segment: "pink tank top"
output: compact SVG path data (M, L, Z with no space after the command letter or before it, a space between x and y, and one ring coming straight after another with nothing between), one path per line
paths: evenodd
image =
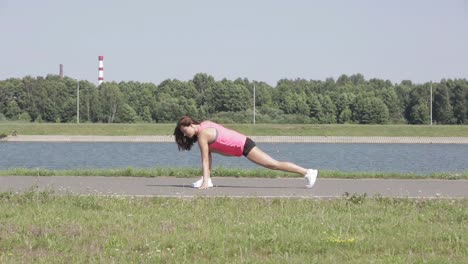
M206 128L215 128L217 132L217 137L216 135L215 141L209 144L209 148L216 151L220 152L224 154L235 156L242 156L245 144L247 137L244 135L235 131L226 128L220 125L210 121L203 121L200 125L199 133Z

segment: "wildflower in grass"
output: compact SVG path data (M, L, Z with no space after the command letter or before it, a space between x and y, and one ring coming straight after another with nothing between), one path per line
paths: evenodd
M354 238L342 238L338 236L329 236L327 239L327 241L332 243L339 244L351 244L355 243L356 239Z

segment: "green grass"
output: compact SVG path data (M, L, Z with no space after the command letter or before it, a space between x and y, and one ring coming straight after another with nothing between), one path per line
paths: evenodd
M241 124L227 124L226 126L248 135L254 136L258 135L279 136L287 135L292 136L399 136L432 137L468 137L468 126L461 126L455 125L451 126L403 125L306 125L302 124L288 125L262 124L253 125ZM176 124L76 124L36 123L26 123L0 122L0 134L11 135L13 131L17 131L18 135L97 135L120 136L151 135L172 135Z
M30 169L21 168L6 170L0 170L0 176L114 176L143 177L171 176L180 177L195 177L201 175L201 170L192 168L175 168L161 167L144 169L128 167L121 169L84 169L64 170ZM451 179L455 180L464 179L468 179L468 171L461 173L445 173L423 174L372 172L354 172L332 171L320 170L320 178L335 178L354 179L365 178L388 179ZM261 169L241 169L218 167L213 168L212 176L217 177L246 177L267 178L290 177L299 177L295 174L259 168Z
M32 190L22 194L0 193L0 263L468 263L468 200L415 200L358 196L353 195L333 200L199 198L189 199L165 198L136 198L57 196L52 193Z

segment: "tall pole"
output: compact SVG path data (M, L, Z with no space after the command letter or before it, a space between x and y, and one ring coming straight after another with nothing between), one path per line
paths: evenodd
M253 124L256 124L256 89L255 84L254 82L253 93Z
M98 56L99 63L98 74L98 86L101 85L104 80L104 73L103 60L103 56Z
M431 80L430 87L430 124L432 127L433 122L432 111L432 82Z
M77 82L77 123L79 123L79 118L80 120L79 113L79 79Z
M63 68L63 64L60 64L59 67L59 75L62 80L64 76Z

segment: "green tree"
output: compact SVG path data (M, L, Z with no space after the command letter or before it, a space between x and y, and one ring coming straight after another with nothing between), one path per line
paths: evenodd
M167 94L160 94L154 110L153 118L158 122L171 122L179 118L184 115L188 114L184 108L181 104L180 99L171 96Z
M305 116L309 116L310 110L309 111L309 106L307 103L307 98L304 92L300 92L302 93L293 93L293 100L295 103L295 111L292 112L295 114L303 115Z
M355 120L362 124L384 124L388 122L389 114L388 109L380 98L363 96L359 96L356 101L356 105Z
M323 96L319 96L319 99L322 103L322 107L323 109L322 114L320 119L320 123L330 124L334 124L337 122L336 118L337 114L337 110L336 106L328 95L321 95Z
M367 87L368 87L368 91L374 91L376 92L380 90L392 87L393 85L390 80L385 80L374 78L373 78L369 80Z
M288 90L283 92L282 91L282 96L278 101L279 109L283 111L284 113L288 114L292 114L296 112L296 105L294 93L290 90Z
M95 89L97 90L95 90L91 92L89 101L87 107L89 107L89 112L90 118L89 120L93 122L106 122L105 117L101 96L101 90L100 90Z
M30 115L26 112L21 113L18 117L19 122L20 121L27 122L31 122L31 118Z
M349 79L354 86L365 84L366 81L363 75L358 73L358 74L351 75L349 78Z
M351 83L351 81L349 77L345 74L343 74L337 79L336 84L338 86L345 86Z
M155 106L155 99L153 93L157 91L157 87L152 84L144 84L136 82L120 82L119 86L124 96L124 100L131 108L135 110L138 116L138 119L147 122L152 122L151 113L148 109L153 109Z
M215 79L212 76L205 73L197 73L193 78L193 80L192 81L195 87L195 88L199 94L204 94L205 91L213 87L215 83Z
M452 107L450 103L449 90L445 82L443 82L438 85L434 91L433 108L433 119L438 123L444 124L448 124L452 123L453 115L453 111Z
M222 81L217 83L212 87L205 91L208 109L209 109L210 113L217 112L230 112L243 111L247 109L252 108L252 99L250 94L248 88L240 84L236 84L232 82L227 80Z
M21 81L21 86L24 92L23 105L24 105L22 109L30 114L31 118L34 120L41 114L39 106L43 104L42 98L38 96L40 89L38 81L36 79L29 76L25 76Z
M140 115L141 119L146 122L150 122L154 121L152 119L152 115L150 107L146 106L144 106L143 111Z
M33 95L35 102L36 100L35 106L37 110L38 114L40 114L45 121L50 122L56 122L56 120L63 119L63 115L65 110L66 102L69 99L74 97L76 101L76 85L70 84L75 80L69 79L63 81L59 78L55 78L52 76L47 76L45 79L41 78L37 78L36 90ZM70 90L73 89L73 92Z
M283 81L281 88L276 91L274 97L278 98L277 99L277 104L282 111L287 114L296 114L308 116L310 115L310 108L307 102L308 98L305 92L305 89L298 87L291 86Z
M124 102L123 95L120 90L118 85L114 82L103 82L99 87L99 92L101 101L102 111L102 120L109 123L113 123L117 117L118 113Z
M335 95L335 99L334 100L337 110L338 113L341 113L344 109L348 108L349 109L352 104L355 100L356 96L352 93L340 93Z
M198 106L200 107L200 112L204 112L203 116L209 115L207 114L214 112L214 107L211 100L213 96L212 92L213 92L216 82L213 76L203 73L197 73L193 78L192 82L197 92L194 96ZM208 91L208 97L211 98L207 98L207 93Z
M405 120L408 121L408 117L407 113L409 112L408 107L409 104L410 106L410 95L413 88L412 82L407 80L405 80L400 83L400 84L395 86L394 88L396 95L397 93L399 113L403 122ZM391 116L392 118L396 118L395 117L392 113Z
M313 94L308 97L308 104L310 108L310 115L309 115L314 121L319 122L323 117L324 110L320 101L316 95Z
M60 117L56 118L62 121L60 122L71 122L75 123L77 118L77 111L76 106L77 102L76 101L76 96L74 99L73 97L71 98L66 99L63 105ZM81 113L81 108L80 111Z
M405 117L410 124L422 124L428 120L429 120L429 115L430 93L429 84L420 85L414 86L410 93L409 97L409 101L405 109ZM427 116L425 117L421 116L425 113ZM424 112L427 110L427 113ZM425 107L422 106L425 105Z
M344 124L349 123L352 119L352 111L348 108L350 107L345 107L341 112L339 116L338 122L342 124Z
M100 107L99 98L99 93L96 86L94 84L87 81L79 81L80 95L80 122L95 122L99 121L97 112L100 112L96 108Z
M155 95L156 98L158 98L160 94L168 94L174 97L181 98L179 97L188 98L193 98L196 93L197 95L197 91L193 82L184 82L177 80L165 80L158 86Z
M134 123L138 121L139 121L139 117L135 110L129 105L126 103L125 102L122 106L118 116L118 121L122 123Z
M388 109L390 119L395 122L398 122L403 120L403 106L399 103L399 99L398 96L393 87L382 88L377 94L377 97L380 98L384 102Z
M34 122L37 123L43 123L43 120L41 115L38 115L35 120Z
M256 105L257 107L268 106L272 106L273 100L272 96L273 90L271 86L266 83L262 82L253 82L249 87L249 93L253 94L253 87L255 84L256 98Z
M4 81L0 81L0 111L5 113L8 118L7 110L8 112L8 106L11 101L15 101L16 105L20 110L22 105L21 105L23 94L21 90L21 80L12 78ZM15 113L15 118L20 114L16 113Z
M21 110L16 102L17 101L11 100L7 103L7 106L5 116L11 120L17 120L22 111Z
M356 99L356 95L352 93L346 92L342 93L340 93L335 95L335 97L336 111L339 117L338 119L338 123L347 123L351 121L352 119L352 114L351 107L355 101Z
M410 119L412 124L428 124L429 122L429 109L426 103L424 102L419 102L421 103L412 106L411 110Z
M468 85L463 86L463 82L457 82L454 87L453 90L452 100L453 110L455 121L458 125L459 124L467 123L467 119L468 107L467 108L468 102L467 98L468 96Z

